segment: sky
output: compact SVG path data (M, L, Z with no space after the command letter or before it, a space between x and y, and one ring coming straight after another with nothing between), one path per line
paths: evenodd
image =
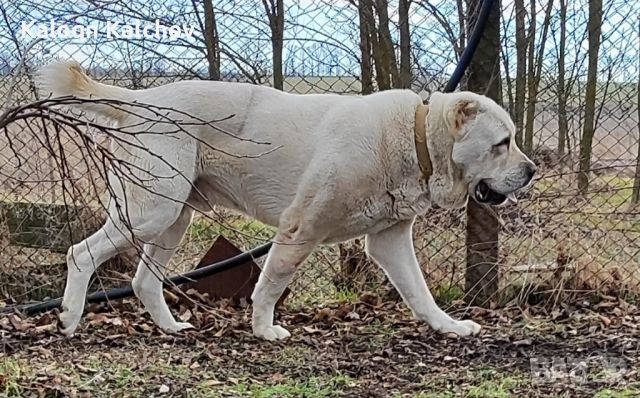
M86 24L100 18L98 26L104 28L108 20L125 24L140 23L140 19L131 15L138 13L152 21L158 18L166 24L188 24L196 27L196 38L166 39L158 43L143 39L127 44L123 39L107 38L103 31L99 38L77 39L50 38L45 40L34 48L30 63L43 63L55 58L73 58L85 64L99 65L106 69L117 68L130 58L135 68L169 69L178 72L188 69L197 73L204 73L206 66L203 53L194 47L202 48L196 14L189 2L131 0L114 12L93 9L85 2L69 2L61 0L44 0L32 5L25 1L2 5L11 22L7 25L0 22L0 54L16 63L15 43L9 31L19 36L21 23L25 21L49 22L53 18L59 23ZM284 65L286 74L346 76L359 74L359 39L357 11L348 1L336 0L286 0L286 15ZM271 52L268 27L261 0L227 0L214 2L222 48L247 62L234 62L225 56L222 63L223 73L239 73L241 68L254 67L269 73ZM600 63L601 75L622 82L638 81L640 39L639 35L640 1L610 0L605 2ZM432 2L439 14L440 21L424 8L413 3L411 16L413 55L422 74L448 76L455 66L456 60L450 40L441 23L443 18L457 34L458 20L454 0L437 0ZM566 57L567 67L575 68L579 76L586 75L586 36L587 0L568 1L568 31ZM548 39L543 60L543 70L548 74L557 73L558 4L556 0ZM515 60L515 27L512 4L503 0L502 22L503 50L511 60ZM537 1L538 21L542 22L545 1ZM34 38L18 37L19 46L24 49ZM389 11L391 19L397 23L395 1ZM397 29L393 28L392 35L397 39ZM90 18L76 17L86 13Z

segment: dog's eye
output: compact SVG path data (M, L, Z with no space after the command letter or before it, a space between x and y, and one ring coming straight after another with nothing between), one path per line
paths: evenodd
M508 149L510 144L510 137L507 137L501 141L497 144L494 145L494 148L498 148L504 146Z

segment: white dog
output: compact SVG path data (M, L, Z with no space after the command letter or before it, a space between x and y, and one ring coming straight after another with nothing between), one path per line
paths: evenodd
M207 81L185 81L137 91L101 84L90 79L76 62L60 62L42 68L37 82L43 95L116 100L149 104L177 111L166 113L169 118L185 121L185 113L201 120L223 120L214 124L185 123L181 132L152 110L92 103L77 106L111 121L130 133L111 147L115 156L136 166L130 173L139 177L140 169L155 177L144 182L146 189L111 171L108 179L113 191L109 206L110 218L96 233L68 250L68 276L60 318L66 335L74 333L83 312L88 283L95 268L116 254L132 247L131 230L138 242L144 243L144 254L131 285L157 326L172 333L192 326L174 319L163 297L161 274L191 221L193 208L208 212L214 204L234 209L279 229L253 295L253 334L270 341L289 337L289 331L274 323L274 306L297 269L318 244L343 241L366 234L366 253L382 267L416 317L438 331L465 336L478 333L481 326L469 320L460 321L453 319L437 306L426 284L413 250L412 222L433 204L446 208L464 207L470 195L478 202L500 205L531 181L536 167L513 142L514 126L507 112L487 97L467 92L433 94L427 108L418 95L408 90L391 90L366 96L296 95L256 85ZM130 228L121 222L123 210Z

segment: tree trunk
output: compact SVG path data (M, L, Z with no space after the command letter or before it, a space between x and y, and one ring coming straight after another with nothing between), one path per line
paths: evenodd
M587 79L585 91L585 108L583 131L580 143L580 148L578 182L578 189L581 194L586 194L589 187L589 172L591 159L592 143L595 130L595 110L597 83L598 63L598 55L599 51L602 21L602 0L589 0L589 7L588 34L588 64Z
M466 35L465 31L466 25L465 23L464 4L462 0L456 0L457 9L459 26L459 39L458 48L459 50L458 57L459 60L465 47L466 39Z
M275 89L283 90L284 77L283 76L283 56L284 34L284 9L283 0L262 0L268 18L271 34L273 69L273 85Z
M384 55L384 51L383 46L380 42L379 29L376 23L376 13L374 9L374 2L377 0L360 0L364 5L363 10L366 15L366 19L369 23L368 27L370 34L369 38L371 45L373 66L375 70L375 78L377 85L379 91L390 89L391 85L390 77L386 69L383 61Z
M220 80L220 58L219 39L217 29L217 25L212 0L204 0L204 31L203 33L205 41L206 50L206 54L208 62L208 75L210 80Z
M507 47L505 42L501 47L501 55L504 71L503 76L504 76L507 94L508 106L508 110L513 119L515 112L515 108L514 95L513 88L514 90L514 85L513 81L510 76L511 66Z
M374 48L374 57L375 59L378 85L380 91L392 88L396 85L399 80L399 76L393 44L389 28L388 5L388 0L374 0L375 10L378 17L377 38Z
M498 255L499 223L495 210L478 204L473 200L469 200L466 211L467 217L466 242L466 249L467 261L465 273L465 291L469 302L475 305L482 305L488 303L497 292L499 287L498 272ZM468 70L467 90L483 93L501 104L500 61L500 1L494 1L487 25ZM481 0L467 0L467 9L476 11L470 16L468 25L470 29L474 26Z
M410 88L411 83L410 44L410 34L409 11L411 0L399 0L398 11L400 38L399 46L400 48L400 69L398 83L394 86L397 88Z
M640 202L640 137L639 135L637 152L635 176L634 180L632 196L631 201L636 204ZM638 131L640 134L640 76L637 85L637 102L638 110L637 108L638 118ZM639 20L638 33L640 37L640 22ZM640 71L640 57L638 65Z
M568 137L568 125L566 108L567 104L567 94L565 91L565 57L566 35L566 12L567 7L566 0L560 0L560 22L558 57L558 83L557 87L558 105L558 141L557 154L560 161L560 168L564 164L563 159L565 152L565 144Z
M534 55L534 46L535 27L531 29L532 38L530 38L530 67L528 104L527 108L524 152L530 156L534 153L533 141L535 114L540 80L542 71L544 52L548 31L551 19L551 13L554 0L550 0L547 4L539 43L537 47L538 52ZM531 14L534 20L531 22L535 25L535 0L531 0Z
M531 0L530 5L529 28L527 38L528 52L527 56L528 60L527 77L527 100L524 133L523 151L529 156L532 154L533 138L533 125L535 114L536 87L535 80L535 67L536 25L536 0Z
M374 32L373 28L375 25L374 21L369 19L373 17L372 12L368 12L367 8L370 7L369 0L360 0L357 4L358 9L360 41L359 45L361 53L361 73L360 77L361 83L361 93L364 95L369 94L373 92L373 76L371 52L372 52L371 36Z
M524 114L525 98L526 76L526 45L525 22L525 16L526 12L524 8L524 0L515 0L516 32L516 67L515 90L515 101L513 117L516 128L516 141L519 146L523 148L523 134Z

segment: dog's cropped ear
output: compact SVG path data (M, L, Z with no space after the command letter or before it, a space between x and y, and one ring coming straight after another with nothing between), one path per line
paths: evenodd
M447 116L451 132L455 138L460 138L463 132L464 125L475 119L478 113L478 108L479 106L477 101L470 99L461 99L457 101L449 108Z

